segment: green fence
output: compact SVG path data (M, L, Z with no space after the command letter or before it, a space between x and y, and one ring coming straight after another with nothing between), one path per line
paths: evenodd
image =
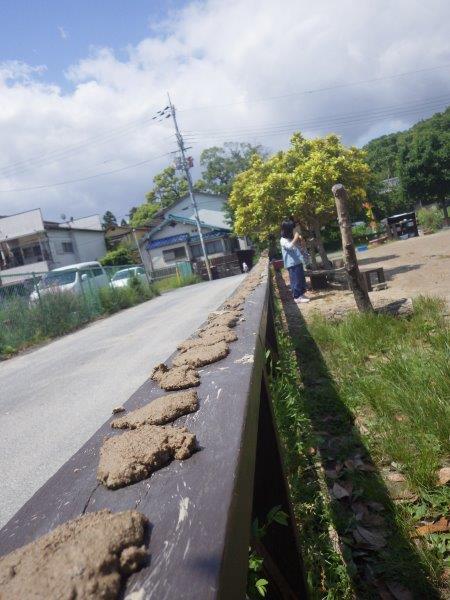
M101 315L110 314L152 298L159 293L154 284L149 284L144 269L135 265L110 267L98 267L41 273L6 274L0 270L0 356L4 357L37 342L67 333L96 318Z

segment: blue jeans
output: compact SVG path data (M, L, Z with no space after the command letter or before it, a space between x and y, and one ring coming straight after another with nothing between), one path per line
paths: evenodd
M294 299L298 298L304 294L306 290L306 281L304 271L303 264L299 264L288 268L290 282L291 284L291 289Z

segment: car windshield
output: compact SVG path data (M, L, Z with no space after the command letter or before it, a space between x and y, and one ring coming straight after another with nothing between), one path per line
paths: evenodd
M61 286L69 284L74 283L76 278L76 271L63 271L59 272L50 272L45 275L44 276L38 286L43 289L53 286Z
M124 279L132 277L133 274L132 270L128 269L126 270L119 271L112 277L112 281L115 281Z

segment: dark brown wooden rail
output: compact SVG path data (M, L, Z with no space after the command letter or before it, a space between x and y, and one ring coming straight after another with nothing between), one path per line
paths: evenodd
M306 598L303 571L281 462L266 378L265 357L267 346L276 352L269 282L263 282L246 301L243 321L237 325L238 342L233 343L228 358L202 369L199 389L200 411L176 421L196 434L201 449L187 461L175 461L146 480L114 492L98 484L96 478L99 449L104 436L111 433L110 418L92 437L16 514L0 532L0 555L5 554L41 536L60 524L84 513L106 508L116 511L135 508L145 514L151 522L148 565L128 579L123 598L132 592L141 592L135 597L141 599L174 600L245 599L251 521L257 516L262 522L271 508L280 504L291 517L290 527L271 526L261 548L270 582L267 598ZM149 379L132 396L125 405L128 411L134 409L161 395L161 390Z

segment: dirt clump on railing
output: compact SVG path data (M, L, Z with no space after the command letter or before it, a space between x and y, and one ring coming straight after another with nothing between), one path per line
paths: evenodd
M122 587L124 577L138 570L143 564L147 557L144 541L145 530L148 522L144 515L131 510L113 514L106 510L90 513L63 524L47 534L0 559L0 597L6 600L14 599L27 600L59 600L63 598L77 598L77 600L92 600L100 598L110 600L118 598Z
M211 345L203 345L192 348L176 356L172 361L174 366L187 365L197 368L216 362L226 357L229 352L229 347L224 340Z
M238 338L234 331L226 327L216 327L210 331L209 329L202 333L201 337L186 340L178 345L178 350L183 353L193 348L201 346L209 346L221 341L226 342L235 342Z
M174 393L159 397L142 407L112 421L111 427L121 429L135 429L143 425L164 425L186 414L194 412L198 409L198 398L195 390Z
M200 377L198 371L188 365L183 365L169 368L163 363L161 363L152 370L151 379L157 382L162 389L169 391L181 390L197 386L200 384Z
M107 487L113 489L123 487L146 478L150 476L152 472L168 464L174 459L182 460L190 457L196 448L196 437L185 428L165 426L144 425L136 429L131 430L105 440L100 451L100 458L97 473L97 479Z

